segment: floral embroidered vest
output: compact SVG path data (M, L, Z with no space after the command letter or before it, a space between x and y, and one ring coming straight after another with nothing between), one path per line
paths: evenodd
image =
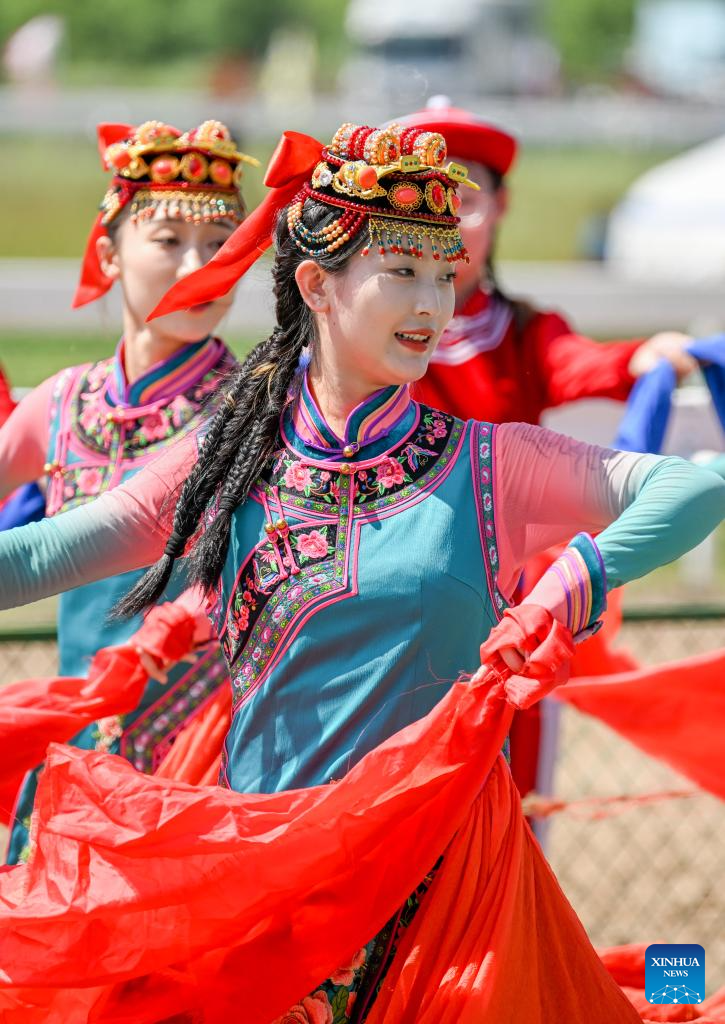
M267 475L233 519L229 553L212 612L233 679L234 716L225 751L223 782L238 791L264 792L316 785L342 776L364 754L400 728L427 713L459 674L478 667L478 648L506 606L495 584L498 560L493 496L494 478L493 443L494 425L461 421L411 401L407 388L389 388L368 399L349 419L343 440L336 437L324 422L305 382L298 400L286 411L281 424L281 447Z

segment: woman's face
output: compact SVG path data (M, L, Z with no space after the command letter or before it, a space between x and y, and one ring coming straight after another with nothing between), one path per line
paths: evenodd
M236 226L230 221L194 224L179 218L168 218L160 209L151 218L134 222L128 217L119 227L113 243L106 239L100 240L105 250L101 254L102 269L120 281L123 294L125 323L139 330L146 327L167 339L177 339L180 345L200 339L213 332L233 302L233 291L217 300L159 318L146 325L146 318L173 284L208 262L222 246Z
M490 172L482 165L463 161L468 167L470 179L480 186L479 192L463 186L457 191L461 201L459 212L461 234L471 262L461 264L456 283L457 307L478 287L493 245L497 228L507 209L507 189L503 186L495 187Z
M319 353L323 366L332 367L345 379L357 381L357 390L364 393L393 384L398 385L415 381L423 376L443 330L453 313L455 268L444 259L434 259L430 241L426 237L421 258L386 251L382 254L372 245L367 256L359 252L352 256L341 273L324 274L324 288L327 301L327 309L319 326Z

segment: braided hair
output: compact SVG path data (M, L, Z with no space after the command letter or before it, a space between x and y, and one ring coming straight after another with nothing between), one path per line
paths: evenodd
M229 382L223 402L211 420L197 461L181 488L175 508L172 529L163 555L116 605L113 614L124 618L138 613L159 600L170 579L175 561L184 553L189 540L197 534L187 562L189 584L199 584L207 593L214 588L222 572L229 546L231 521L235 509L244 503L280 445L279 420L293 385L303 348L315 340L315 319L301 296L295 280L296 267L308 257L297 247L287 228L287 209L281 210L275 233L276 252L273 273L277 325L268 338L255 347ZM343 270L349 259L362 245L367 233L361 232L334 252L314 257L321 267L334 274ZM318 231L334 221L340 212L308 197L302 211L302 222L312 231ZM213 502L214 515L205 516Z

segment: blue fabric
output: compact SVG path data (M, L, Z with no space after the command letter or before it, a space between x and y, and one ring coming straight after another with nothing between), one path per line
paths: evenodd
M33 522L37 522L45 516L45 497L36 483L29 483L17 489L0 509L0 531L4 531Z
M670 415L672 393L676 385L676 372L668 360L662 360L652 370L638 378L630 394L624 415L613 443L614 447L621 450L649 453L660 453Z
M637 380L629 397L624 415L613 443L616 449L642 452L657 453L661 451L671 411L671 397L676 384L676 373L668 360L662 360L655 368ZM709 388L714 408L725 432L725 334L695 340L686 351L701 363L703 375Z
M702 370L711 395L714 407L724 431L725 431L725 335L718 335L713 337L697 340L688 347L688 352L702 364Z
M633 579L640 578L659 566L675 560L702 540L721 522L725 513L725 489L714 474L678 457L649 455L642 457L628 475L626 489L621 501L625 510L597 536L596 544L603 560L608 591L618 587Z

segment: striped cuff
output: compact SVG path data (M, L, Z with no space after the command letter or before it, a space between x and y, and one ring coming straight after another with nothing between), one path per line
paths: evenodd
M574 636L593 625L606 607L606 574L601 555L593 539L586 533L578 533L550 568L557 576L565 592L567 607L567 624Z

